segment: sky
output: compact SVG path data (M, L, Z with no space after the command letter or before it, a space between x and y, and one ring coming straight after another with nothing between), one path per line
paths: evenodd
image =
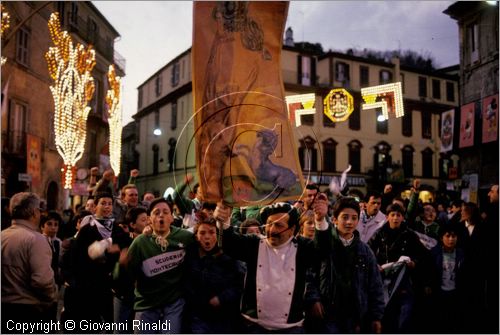
M379 51L392 50L413 50L424 56L431 56L437 68L459 64L458 23L442 12L455 1L290 1L286 27L292 27L295 42L321 43L324 51L331 50L344 52L350 48L361 50L365 48ZM122 81L122 116L124 125L132 121L132 117L137 111L137 88L153 74L191 46L192 41L193 7L191 1L91 1L121 35L115 42L115 50L126 59L126 74Z

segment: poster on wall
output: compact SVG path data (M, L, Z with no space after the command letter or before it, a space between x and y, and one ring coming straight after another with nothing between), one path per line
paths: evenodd
M499 94L490 96L483 99L482 104L482 143L486 143L498 140L497 139L498 129L498 102Z
M27 133L27 173L32 177L31 183L31 187L35 188L39 186L41 181L41 144L42 146L41 139L38 137Z
M454 109L447 111L442 114L441 123L441 136L440 134L441 145L440 152L445 152L449 151L453 149L453 136L454 116Z
M470 147L468 146L473 146L474 142L474 120L475 102L462 106L461 109L460 135L459 144L459 148Z

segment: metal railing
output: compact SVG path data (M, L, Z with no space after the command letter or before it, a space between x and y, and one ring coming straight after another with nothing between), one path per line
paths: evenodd
M119 74L120 72L124 75L125 74L126 66L126 59L119 53L115 50L114 53L114 63L118 69L116 69Z
M26 152L26 132L17 130L11 130L7 132L2 132L2 150L7 151L5 152L11 154L24 155Z

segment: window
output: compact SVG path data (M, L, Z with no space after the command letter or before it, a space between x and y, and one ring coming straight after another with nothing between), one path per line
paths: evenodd
M297 55L297 84L302 85L310 86L316 84L316 58L307 56Z
M360 111L361 107L358 99L355 99L355 103L353 111L349 117L348 121L349 129L354 130L360 130Z
M405 92L405 77L403 73L400 73L400 79L402 91L403 95Z
M307 114L305 115L300 115L301 120L301 124L304 125L309 126L313 126L314 124L314 114Z
M158 144L154 144L152 147L153 153L153 175L157 175L159 172L159 148Z
M172 68L171 79L171 84L173 88L179 84L180 74L180 64L177 62L173 64Z
M171 129L174 130L177 128L177 102L173 102L172 105L171 122Z
M87 32L89 41L95 44L96 44L98 40L99 32L98 34L99 29L96 22L92 19L89 17L87 22L88 28L87 26L88 31Z
M143 103L143 92L142 88L139 88L138 91L138 108L140 109L142 107Z
M78 5L76 1L72 1L71 4L71 10L69 20L70 24L77 26L78 24Z
M27 105L18 101L11 100L10 106L9 129L9 133L8 137L9 143L9 147L10 151L15 153L24 152L26 143L25 143L27 127L28 109Z
M323 126L326 127L334 128L335 126L335 122L334 122L327 116L323 113L322 114L323 122Z
M336 150L337 142L334 140L330 138L323 142L323 171L326 172L335 172L336 170Z
M432 95L434 99L441 99L441 89L440 84L441 84L440 80L434 79L432 79Z
M391 72L387 70L381 70L379 74L379 81L381 85L384 84L386 84L392 82L392 72Z
M307 171L317 171L317 150L314 148L316 141L309 136L300 141L299 154L299 159L301 164L302 170Z
M102 102L102 84L100 80L96 78L94 78L94 86L95 84L94 93L92 99L90 103L90 107L93 109L90 111L96 115L102 115L100 105Z
M419 76L418 81L419 79L419 96L422 97L427 97L427 79L428 78Z
M402 162L404 174L405 178L409 178L413 177L413 159L414 149L411 145L407 145L403 147L402 152Z
M154 113L154 129L156 129L160 128L160 117L159 110L156 110Z
M301 59L301 78L300 83L301 85L310 86L311 84L311 74L310 70L311 66L311 58L306 56L302 56Z
M316 85L316 58L307 56L297 55L297 75L298 73L297 82L298 84L307 86Z
M433 176L432 161L433 155L433 151L429 148L427 148L422 151L422 177L428 178L432 178Z
M366 66L360 66L360 85L361 87L365 87L369 86L369 68Z
M140 129L141 129L140 125L140 121L136 121L134 122L135 124L135 142L136 144L140 143Z
M348 143L348 157L349 163L351 166L351 173L361 173L361 168L360 164L361 160L361 155L362 143L357 140L352 140L352 141Z
M162 79L161 74L157 76L155 80L155 92L157 97L161 95L162 91Z
M421 112L422 124L422 137L428 139L430 139L432 134L432 128L431 117L431 113L428 111L423 111Z
M16 61L22 65L29 66L29 60L30 38L30 34L29 30L22 26L18 31L16 35L17 36L16 41Z
M381 108L377 108L376 111L377 120L376 123L376 132L380 134L388 134L388 120L380 121L378 120L380 115L382 115L382 111Z
M182 60L181 69L181 78L184 79L185 77L185 63L186 63L185 59Z
M447 101L452 102L456 101L455 100L454 82L453 84L453 82L446 82L446 89Z
M412 135L412 112L407 110L403 116L402 119L402 135L407 137L411 137Z
M350 85L350 69L348 64L341 62L336 62L335 71L335 80L342 83L344 87L349 87Z
M379 142L374 148L375 149L374 160L374 169L375 175L374 175L376 179L383 182L387 181L388 173L388 169L391 165L392 158L390 154L391 147L386 141Z
M185 117L184 101L182 99L181 101L181 106L180 111L181 109L181 114L180 121L183 122L184 122L186 118Z
M65 22L65 2L63 1L58 1L56 2L57 6L57 11L59 15L59 18L61 26L64 26Z
M474 24L469 25L467 29L468 33L468 39L470 54L470 63L474 63L478 61L479 60L478 43L479 42L478 35L478 24L476 23L472 23Z

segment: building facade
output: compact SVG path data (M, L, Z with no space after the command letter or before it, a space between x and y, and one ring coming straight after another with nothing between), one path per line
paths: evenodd
M2 56L7 59L1 70L2 100L2 195L8 197L19 191L31 190L46 199L48 209L64 209L81 201L87 195L88 171L92 166L100 166L103 170L109 163L107 144L109 140L109 133L105 97L108 87L107 74L109 65L114 64L118 76L124 76L125 60L114 51L114 41L120 35L91 2L24 2L3 2L5 9L10 15L10 28L5 33L2 39ZM96 52L96 62L92 74L95 85L94 97L88 105L92 108L87 121L87 134L84 155L76 164L78 172L74 188L64 195L61 170L63 162L55 147L54 132L54 103L50 88L53 82L49 75L45 54L53 44L50 38L48 27L49 16L58 11L63 31L68 31L72 37L74 45L79 42L85 46L91 44Z
M499 11L498 2L491 3L483 2L457 2L448 7L444 12L457 22L459 31L460 69L460 100L459 117L455 117L455 154L461 157L460 172L462 182L461 186L465 199L482 204L488 203L487 193L492 184L498 184L499 170L498 124L499 72ZM470 141L463 141L467 135L467 113L471 113L473 135ZM491 112L496 109L496 114Z
M195 169L194 142L194 129L192 117L191 58L191 50L190 48L175 58L140 85L138 89L138 113L133 116L136 127L136 150L138 154L138 165L140 173L137 183L140 195L145 191L151 191L158 195L163 195L166 188L182 181L186 171L194 173Z
M282 74L286 96L313 93L315 97L315 115L301 115L301 126L293 127L295 139L304 176L311 181L327 186L333 176L338 176L350 163L352 167L348 181L351 187L365 193L368 187L383 188L383 184L389 182L404 190L412 178L418 177L433 191L438 189L440 173L439 132L441 112L458 107L458 78L455 67L441 71L422 71L400 65L397 58L387 61L380 61L337 52L324 52L294 44L290 31L281 55ZM138 112L134 117L138 129L136 150L140 153L139 166L141 173L138 183L140 193L150 189L161 195L168 186L175 187L187 172L195 173L194 140L190 59L191 50L188 49L165 66L139 86ZM405 117L377 123L378 110L362 110L361 88L399 81L403 84ZM333 88L345 88L354 98L354 111L346 122L334 123L323 114L323 100ZM163 130L162 135L154 135L153 130L159 127Z

